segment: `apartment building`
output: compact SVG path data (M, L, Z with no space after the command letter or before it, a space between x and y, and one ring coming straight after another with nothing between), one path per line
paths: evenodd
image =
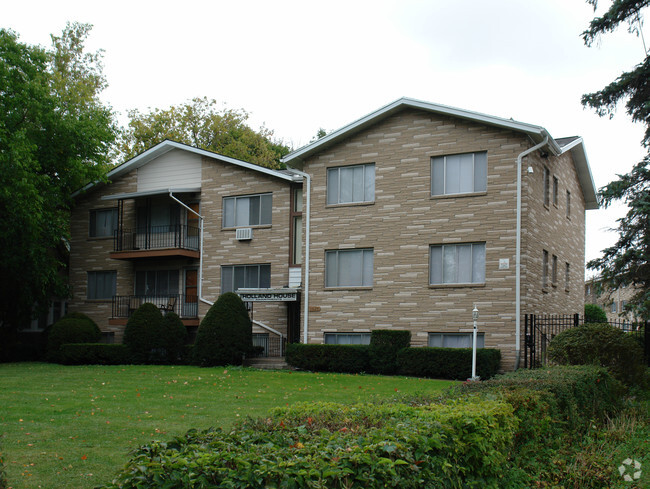
M553 138L543 127L411 99L402 98L284 157L288 170L271 170L177 143L166 141L109 172L110 185L94 184L78 194L72 220L70 279L74 291L69 310L88 313L106 334L119 341L129 315L145 299L180 314L188 328L196 328L210 304L224 291L237 291L250 306L258 341L326 343L366 343L373 329L409 329L415 346L468 347L474 306L479 310L479 345L502 349L505 369L515 366L521 343L521 317L526 313L563 313L583 311L585 212L599 205L581 137Z

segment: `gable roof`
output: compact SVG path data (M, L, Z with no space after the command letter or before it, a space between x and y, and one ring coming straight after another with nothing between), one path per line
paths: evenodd
M313 142L293 151L280 160L290 166L302 166L305 160L313 155L322 151L398 112L408 108L417 109L433 113L445 115L480 123L490 126L507 129L526 134L534 144L538 144L548 137L547 148L555 157L571 150L578 175L579 182L583 192L587 209L598 209L598 198L582 138L576 137L553 139L546 129L540 126L530 124L443 105L426 102L410 98L403 97Z
M115 167L106 174L107 178L111 180L120 177L133 170L141 167L172 150L177 149L190 152L197 155L214 159L230 164L255 171L291 182L296 181L296 177L292 173L285 170L276 170L265 167L226 156L213 152L170 140L165 140L141 153L127 161ZM101 182L94 182L87 185L73 194L73 198L95 186Z

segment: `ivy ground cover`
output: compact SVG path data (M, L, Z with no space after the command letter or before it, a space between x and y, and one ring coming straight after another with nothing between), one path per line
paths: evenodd
M228 428L236 421L249 416L262 416L274 407L286 407L302 401L323 401L355 403L404 395L431 394L444 390L451 382L426 379L278 371L261 371L243 368L203 368L183 366L86 366L74 367L49 364L0 364L0 449L9 488L22 489L63 487L90 488L108 481L127 461L131 450L154 439L165 440L182 435L189 429Z

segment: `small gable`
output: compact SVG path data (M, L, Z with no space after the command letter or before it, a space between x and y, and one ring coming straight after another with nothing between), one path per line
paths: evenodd
M178 149L173 149L149 162L138 169L137 178L137 191L142 192L175 187L176 188L201 188L201 169L202 157L194 153Z

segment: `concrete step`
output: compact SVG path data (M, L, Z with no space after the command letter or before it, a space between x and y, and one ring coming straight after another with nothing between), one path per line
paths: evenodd
M255 368L262 369L278 370L291 369L291 368L286 362L285 357L261 357L259 358L253 358L245 360L245 365Z

